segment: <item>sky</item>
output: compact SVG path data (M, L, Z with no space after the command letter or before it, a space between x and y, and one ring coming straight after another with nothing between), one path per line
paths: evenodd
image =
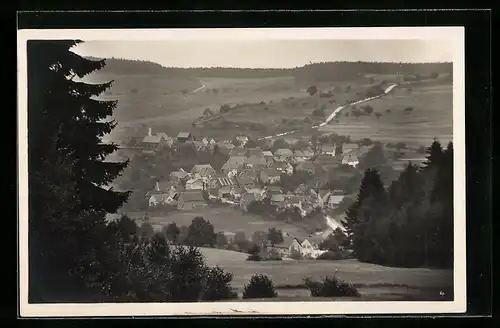
M349 40L333 40L271 40L219 41L215 40L191 41L174 40L162 41L87 41L77 46L72 50L80 55L107 58L111 57L152 61L167 67L230 67L253 68L286 68L299 67L312 62L345 61L417 62L453 62L451 47L443 40Z

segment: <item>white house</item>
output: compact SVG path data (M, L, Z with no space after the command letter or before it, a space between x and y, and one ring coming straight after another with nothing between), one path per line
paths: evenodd
M335 156L336 148L336 146L335 145L331 145L325 144L321 146L321 154L326 155Z
M346 164L355 167L359 164L359 160L357 156L354 154L348 153L348 154L344 156L342 160L342 164Z
M303 258L309 258L314 259L327 251L321 250L320 250L317 244L310 241L307 238L302 241L301 241L295 237L289 247L289 252L291 255L293 251L299 252Z

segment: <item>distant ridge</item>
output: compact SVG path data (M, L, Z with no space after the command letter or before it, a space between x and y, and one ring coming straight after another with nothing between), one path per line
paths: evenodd
M248 68L226 67L194 67L190 68L166 67L154 62L148 61L117 58L108 58L103 72L108 72L122 74L168 75L175 78L194 79L198 77L248 78L281 77L293 77L299 81L330 81L355 79L361 75L366 74L411 75L452 74L453 70L453 63L449 62L420 63L396 62L341 61L310 63L300 67L290 68ZM92 57L86 57L92 60L102 60L102 58Z

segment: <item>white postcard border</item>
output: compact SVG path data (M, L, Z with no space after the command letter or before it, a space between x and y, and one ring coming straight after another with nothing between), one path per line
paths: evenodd
M21 317L94 317L127 316L240 315L308 315L377 314L402 314L461 313L466 311L466 272L465 189L465 94L464 27L381 27L359 28L299 28L193 29L101 29L84 30L76 29L18 30L18 159L19 267L19 309ZM419 302L256 302L174 303L108 303L86 304L28 304L28 214L27 107L27 80L26 41L31 39L80 39L85 41L98 40L206 40L271 40L340 39L408 39L441 40L448 43L453 51L453 102L454 184L454 301Z

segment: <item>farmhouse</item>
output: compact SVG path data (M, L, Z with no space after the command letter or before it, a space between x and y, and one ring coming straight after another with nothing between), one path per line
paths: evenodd
M314 156L314 152L312 150L308 149L304 149L302 150L295 150L294 153L294 159L299 162L303 162L309 160Z
M247 177L251 179L255 182L258 182L259 176L259 171L255 169L251 168L245 168L247 169L243 169L238 175L239 177L243 178Z
M204 199L202 194L201 191L185 191L179 195L179 198L177 204L177 208L180 210L189 210L197 208L202 208L207 206L207 204Z
M199 165L194 165L191 171L191 174L199 176L205 178L209 178L214 175L215 175L216 172L214 168L209 164L197 164Z
M260 178L261 182L267 184L271 184L280 182L281 173L276 169L270 168L264 168L260 173Z
M187 132L179 132L179 133L177 137L177 141L180 143L185 143L187 141L192 141L194 139L191 133Z
M256 186L256 181L250 177L246 176L237 176L236 179L237 185L244 188L252 188Z
M143 138L142 143L142 147L146 150L158 150L165 146L167 141L160 136L156 135L147 135Z
M321 145L321 154L326 155L335 156L336 152L336 146L334 145L325 144Z
M197 177L189 179L186 183L186 187L185 185L186 190L203 190L206 188L203 178Z
M342 160L342 164L346 164L355 167L359 164L359 160L357 156L353 154L348 153L348 154L344 156Z
M302 241L296 238L295 237L289 247L289 253L293 255L293 252L297 252L304 258L308 258L315 259L320 255L325 252L319 249L317 242L313 241L313 237L302 240Z
M168 147L172 147L173 143L173 138L168 136L167 134L163 133L157 133L157 137L158 136L165 140L165 143Z
M246 159L242 156L231 156L224 164L221 169L226 174L233 170L239 171L243 166Z
M175 171L171 172L170 177L170 181L174 183L180 184L183 180L185 180L189 178L189 174L183 170L182 169L179 171Z
M284 207L285 203L285 195L281 194L273 194L271 197L270 201L272 205L278 206L283 205Z
M151 195L148 200L149 207L153 207L161 205L171 204L175 202L174 197L167 194L153 194L155 195Z
M245 165L250 166L248 167L261 166L265 166L267 162L266 158L265 158L261 149L259 148L250 148L246 150L245 157Z
M232 157L240 156L244 158L245 157L246 149L242 147L235 147L233 148L232 148L229 154Z
M323 205L328 208L331 209L336 209L344 198L346 196L342 195L337 195L330 193L328 195L323 198L324 202Z
M273 153L270 151L263 151L263 156L267 159L268 159L273 157Z

